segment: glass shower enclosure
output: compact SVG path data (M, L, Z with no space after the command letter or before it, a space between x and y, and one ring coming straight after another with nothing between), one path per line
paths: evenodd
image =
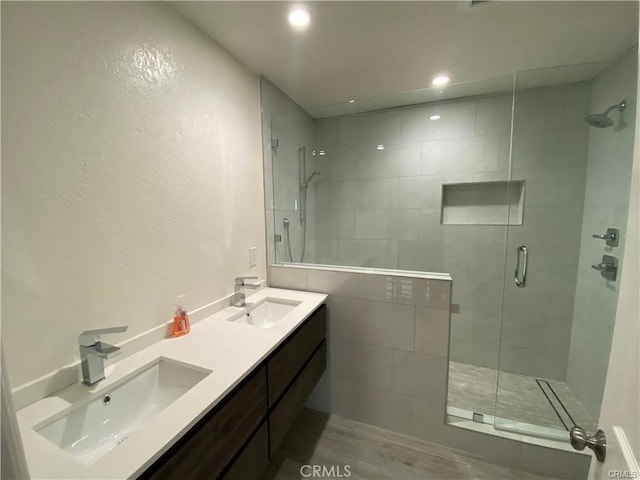
M448 273L453 277L447 406L448 420L475 422L501 430L565 441L574 424L595 431L605 381L618 286L611 264L623 269L624 237L635 127L637 50L612 64L588 64L521 72L514 76L449 86L445 92L431 89L389 99L370 99L371 111L349 114L327 107L337 115L314 119L263 78L262 85L266 185L273 188L267 211L269 262L365 267ZM618 231L616 246L604 238L612 228Z
M522 72L516 76L516 85L510 178L512 186L525 181L527 190L522 224L509 224L506 242L506 264L495 418L496 428L557 439L566 439L571 428L577 425L589 432L596 431L605 383L619 284L619 269L623 267L624 245L635 129L637 53L635 49L623 58L603 69L597 64ZM592 80L541 89L527 88L537 77L560 78L569 70L592 68L598 72Z

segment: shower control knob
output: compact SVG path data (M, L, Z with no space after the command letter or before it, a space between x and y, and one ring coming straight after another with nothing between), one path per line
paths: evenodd
M605 234L593 234L592 237L595 238L605 240L608 246L618 246L619 234L619 229L615 228L608 228Z
M617 258L610 255L602 255L602 262L591 265L592 269L600 271L601 275L608 280L612 281L616 281L617 272L619 267Z

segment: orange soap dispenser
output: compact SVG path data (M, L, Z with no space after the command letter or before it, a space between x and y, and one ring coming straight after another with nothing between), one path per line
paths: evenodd
M178 305L175 314L173 318L173 326L172 337L178 337L186 334L190 332L190 327L189 318L187 312L182 306Z

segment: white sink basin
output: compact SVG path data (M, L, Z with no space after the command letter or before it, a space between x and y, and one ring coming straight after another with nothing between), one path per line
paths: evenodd
M247 306L247 312L229 320L240 323L267 328L271 327L298 306L302 302L277 298L267 297L253 304Z
M68 453L78 461L86 465L90 465L125 440L134 431L138 429L211 373L209 370L163 358L159 358L121 382L92 396L88 402L73 406L68 410L49 419L34 428L37 432Z

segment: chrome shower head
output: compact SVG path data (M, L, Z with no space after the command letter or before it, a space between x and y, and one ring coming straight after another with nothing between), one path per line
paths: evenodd
M584 120L590 125L597 128L603 128L610 127L614 123L612 119L605 114L594 114L588 115Z
M603 113L595 114L591 114L584 118L588 124L597 128L604 128L612 126L615 122L607 115L612 111L616 109L621 112L625 110L626 106L626 101L624 100L617 104L613 105L606 109Z
M285 228L289 228L290 221L285 217L283 220L283 225Z

